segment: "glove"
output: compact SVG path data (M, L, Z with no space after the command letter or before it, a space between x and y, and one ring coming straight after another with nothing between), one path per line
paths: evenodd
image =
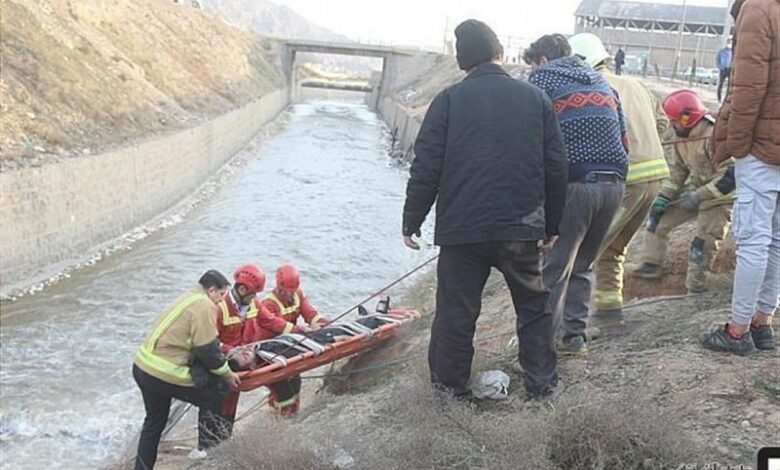
M660 216L661 214L665 213L671 201L670 199L662 195L658 195L654 200L651 207L651 212Z
M686 191L680 196L679 201L680 206L684 209L688 211L696 211L700 205L701 201L700 197L696 191Z

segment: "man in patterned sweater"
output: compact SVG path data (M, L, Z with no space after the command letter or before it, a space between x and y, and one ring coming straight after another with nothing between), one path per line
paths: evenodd
M553 102L567 149L569 165L569 181L566 203L561 223L560 238L544 261L543 275L545 284L551 291L548 306L552 311L558 337L562 339L558 353L584 356L587 352L585 331L592 286L592 266L623 196L627 166L627 130L618 94L601 75L577 57L571 55L571 49L564 36L556 34L541 37L526 50L523 57L526 63L533 65L534 69L529 78L530 82L543 90Z

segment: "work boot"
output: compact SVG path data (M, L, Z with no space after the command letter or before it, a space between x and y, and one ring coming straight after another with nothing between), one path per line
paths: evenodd
M565 337L557 344L557 351L559 355L564 356L586 357L588 351L585 339L581 334L569 337Z
M698 269L689 269L686 278L686 288L688 293L693 294L708 292L707 283L707 271Z
M757 327L751 326L750 332L756 348L760 350L771 350L775 349L774 333L771 325L762 325L764 326Z
M650 279L657 279L663 277L663 268L661 265L645 262L637 268L630 272L635 277Z
M618 308L616 309L597 309L593 314L589 322L596 325L614 325L619 324L625 321L625 317L622 308Z
M526 401L540 401L549 402L554 401L562 394L565 389L565 385L562 379L559 377L555 383L545 386L539 393L532 393L526 389Z
M740 356L746 356L754 354L758 352L751 334L745 334L739 339L732 338L727 331L728 324L724 327L719 327L711 332L704 335L702 343L705 348L715 351L730 352Z

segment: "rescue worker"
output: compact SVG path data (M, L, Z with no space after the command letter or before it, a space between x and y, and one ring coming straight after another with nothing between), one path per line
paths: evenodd
M620 206L610 226L602 246L595 268L596 285L593 300L596 316L606 314L619 316L623 306L623 286L624 264L629 243L643 225L652 203L661 186L662 180L670 176L660 136L669 128L669 121L660 103L650 91L637 79L613 74L608 67L611 57L600 39L592 33L581 33L568 38L572 51L604 76L609 83L619 94L627 123L629 146L629 164L624 195Z
M219 415L223 394L217 388L198 386L193 382L192 363L198 363L212 376L232 390L238 386L239 377L231 371L225 358L220 350L215 321L214 306L222 298L229 286L227 279L219 271L209 270L201 277L198 285L179 298L158 315L153 328L146 336L134 359L133 376L142 393L146 414L139 441L135 465L135 470L148 470L154 467L161 435L166 425L172 398L192 403L199 408L199 432L197 452L201 455L222 438L224 429Z
M330 320L320 315L304 294L300 287L300 273L295 265L288 263L284 263L276 270L276 284L274 290L262 300L262 304L268 311L293 325L297 324L299 317L303 318L311 327L316 328L328 325ZM300 400L299 396L301 385L301 378L298 376L276 383L269 386L270 391L269 404L280 416L291 416L298 411Z
M235 347L251 342L271 338L280 334L293 332L300 333L302 329L267 310L257 296L264 289L266 277L258 265L246 264L238 267L234 273L234 285L219 303L217 309L217 328L223 353L226 353Z
M234 286L228 290L217 306L216 320L219 340L224 354L236 347L251 342L272 338L280 334L294 332L298 333L303 332L301 328L268 311L257 296L265 287L266 276L259 266L252 264L245 264L238 267L234 273ZM239 392L232 392L225 397L220 414L225 423L225 436L231 435L239 398Z
M704 292L707 287L707 276L720 244L725 237L731 221L735 185L733 169L730 159L717 166L711 162L708 141L714 129L714 119L696 94L690 90L679 90L667 96L663 103L663 108L671 120L677 137L682 141L674 145L670 165L671 176L663 184L652 205L647 227L642 264L630 273L635 277L655 279L663 276L663 264L666 254L669 233L676 227L692 219L697 219L697 233L690 245L686 287L689 293Z

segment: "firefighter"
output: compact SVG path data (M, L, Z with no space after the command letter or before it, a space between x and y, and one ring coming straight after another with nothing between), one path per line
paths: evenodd
M152 330L148 333L134 359L133 376L141 391L146 412L138 446L135 469L152 469L155 464L160 437L167 423L172 398L192 403L199 408L198 422L199 426L198 449L193 450L195 457L203 456L205 449L217 444L223 436L224 427L218 416L223 394L221 389L236 388L239 382L238 376L231 371L224 356L220 351L214 315L214 306L229 288L229 281L220 273L211 269L201 276L198 285L179 298L158 316ZM206 382L212 384L218 381L223 387L205 386L194 381L193 370L196 363L213 379Z
M217 327L223 352L227 353L232 348L251 342L271 338L280 334L295 332L302 332L302 329L278 316L274 315L265 308L257 296L264 289L266 277L258 265L246 264L237 268L234 274L234 287L228 291L218 305L217 312Z
M234 273L234 284L232 289L228 290L217 306L216 321L219 338L222 350L225 353L238 346L252 342L271 338L280 334L294 332L299 333L305 331L281 317L269 312L257 296L264 289L266 278L260 267L254 264L245 264L238 267ZM232 392L225 397L220 414L224 421L226 428L225 433L228 437L232 433L239 397L239 392Z
M714 128L714 119L696 94L690 90L677 90L664 100L663 107L670 119L680 142L674 145L670 163L670 178L664 182L652 205L647 225L642 263L630 272L635 277L655 279L663 276L663 264L666 254L669 233L676 227L692 219L697 219L697 232L689 246L688 267L685 286L690 293L704 292L707 287L707 275L718 249L728 230L731 220L735 184L732 161L728 160L719 166L711 164L708 142Z
M661 186L663 180L670 175L660 137L668 128L669 120L660 103L650 91L636 78L614 75L609 69L610 55L599 38L591 33L580 33L568 39L573 52L602 74L619 95L627 123L629 143L629 165L626 181L626 187L622 202L605 238L595 267L596 287L593 298L595 314L621 314L623 305L623 285L624 265L629 243L643 225L651 205Z
M285 262L276 270L276 285L273 291L263 299L262 304L269 312L296 326L300 316L313 328L325 326L329 323L328 319L318 313L300 288L300 275L296 266ZM269 400L269 405L281 416L292 416L298 411L300 400L299 396L301 385L301 378L297 376L290 379L270 385L271 394Z

